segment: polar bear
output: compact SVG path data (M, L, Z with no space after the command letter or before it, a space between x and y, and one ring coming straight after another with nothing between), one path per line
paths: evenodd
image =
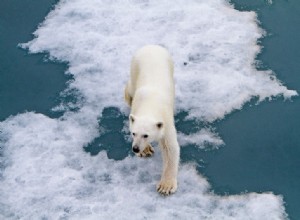
M167 195L175 192L177 188L177 175L178 171L180 150L177 138L176 129L174 123L174 94L173 63L171 56L165 48L157 45L147 45L138 50L132 59L131 68L131 77L126 86L125 91L125 100L131 108L129 119L129 129L133 139L132 148L133 152L142 157L151 156L154 150L150 143L154 142L158 142L163 155L163 168L160 182L157 185L157 191L162 194Z

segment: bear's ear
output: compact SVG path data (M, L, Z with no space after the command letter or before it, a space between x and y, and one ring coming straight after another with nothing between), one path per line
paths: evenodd
M163 127L163 123L162 122L158 122L156 125L158 129L161 129Z
M131 114L130 114L129 118L132 124L135 120L135 117Z

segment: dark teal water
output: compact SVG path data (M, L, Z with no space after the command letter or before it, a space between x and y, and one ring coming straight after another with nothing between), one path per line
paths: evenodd
M215 123L218 132L227 145L219 150L203 151L191 146L182 149L182 161L194 161L199 165L198 170L207 177L215 192L219 194L237 194L249 191L261 192L270 191L283 196L290 219L300 219L299 201L300 195L300 173L298 169L300 165L300 119L299 115L300 105L300 98L296 97L292 102L280 99L262 103L258 105L254 103L246 105L242 111L234 112L221 121ZM37 1L29 0L1 0L0 7L0 120L3 120L9 116L26 111L36 111L53 117L58 116L49 110L59 102L58 94L64 89L69 78L63 74L67 65L50 62L44 62L44 55L28 55L26 51L17 48L18 43L26 42L32 39L32 33L57 1L53 0L41 0ZM252 10L256 11L262 27L268 32L268 36L261 40L263 50L257 59L263 63L259 68L274 70L278 78L284 82L288 88L300 91L300 32L299 28L300 18L300 2L296 0L275 0L271 5L262 0L234 0L235 7L240 10ZM97 154L104 146L110 158L121 159L130 154L130 147L126 142L123 135L120 131L126 118L117 109L109 108L104 110L103 116L99 121L106 129L105 133L85 149L93 154ZM182 122L179 114L177 128L182 131L192 130L195 125L191 122ZM119 148L120 142L128 147Z
M63 90L68 79L64 73L66 67L64 65L48 62L44 62L44 55L28 55L26 51L17 47L19 43L27 42L33 38L32 34L37 28L51 9L53 4L57 2L56 0L41 0L37 1L29 0L1 0L0 3L0 90L0 120L3 120L10 115L14 115L21 112L28 111L34 111L50 115L54 115L50 110L58 101L58 95Z
M299 199L300 195L300 174L299 170L300 164L300 119L299 115L300 105L300 100L298 96L291 101L283 102L279 99L271 102L244 107L242 111L236 112L228 116L216 125L218 131L226 144L224 148L215 152L195 152L196 158L203 157L206 166L200 169L207 176L215 191L221 194L232 194L249 191L272 191L277 194L282 194L286 203L286 209L290 219L300 219ZM285 1L277 0L271 5L266 4L265 1L251 0L235 0L235 7L240 10L255 10L262 27L268 32L268 36L261 40L263 50L257 59L264 63L260 68L274 70L278 78L284 82L291 89L300 90L300 32L299 28L300 20L300 2L296 0Z

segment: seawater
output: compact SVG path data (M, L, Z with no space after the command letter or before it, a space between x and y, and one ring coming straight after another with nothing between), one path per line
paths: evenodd
M220 193L237 193L245 191L271 191L284 196L285 206L290 219L299 219L300 215L298 201L300 197L300 174L297 168L300 164L299 156L300 152L300 120L299 116L300 102L299 97L295 97L291 103L287 103L280 100L275 100L257 105L253 103L245 106L242 111L233 113L220 122L217 129L226 144L220 151L211 153L205 154L206 167L199 169L209 177L215 190ZM267 32L266 37L261 39L261 44L264 48L257 58L260 63L258 68L274 70L277 76L293 89L299 91L300 87L299 63L300 51L299 45L300 33L297 29L300 19L300 1L271 1L268 5L266 1L251 1L237 0L232 1L237 9L243 11L256 11L261 27Z
M40 1L37 4L30 0L26 0L21 2L17 1L7 1L5 0L0 2L0 50L1 48L0 59L1 63L0 68L1 73L0 86L0 120L2 121L9 116L26 111L34 111L43 113L49 115L53 114L51 108L59 103L59 93L64 90L66 83L69 77L63 74L67 66L52 62L45 62L45 54L40 54L28 55L28 53L17 46L19 43L28 41L32 39L32 33L44 19L46 14L50 11L52 6L57 1Z
M61 218L106 218L131 217L138 206L140 211L135 218L192 219L284 219L288 213L290 219L295 219L299 216L297 204L299 179L297 168L299 164L299 120L296 113L299 108L299 98L293 97L300 86L296 59L297 55L297 32L289 33L298 20L299 2L236 2L235 7L240 10L256 12L263 28L267 31L267 36L262 39L263 31L256 25L254 12L242 14L223 1L210 3L190 1L190 7L181 1L165 16L171 5L165 0L160 5L142 1L131 1L110 5L103 1L62 3L55 10L49 3L26 1L21 2L1 1L1 42L1 60L1 135L1 215L4 219ZM159 178L161 161L158 151L154 158L149 160L139 160L130 153L130 142L126 125L128 110L122 100L122 84L128 76L115 63L125 68L134 49L148 41L162 43L171 50L177 62L177 71L186 73L186 77L177 76L178 104L176 122L182 147L182 165L179 178L181 190L168 200L157 196L154 185ZM265 47L256 59L262 61L257 72L251 64L259 51L256 39ZM257 102L280 94L293 100L283 101L280 97L272 101ZM137 19L142 19L136 29L142 29L145 34L127 28L135 23ZM173 36L165 36L165 29L154 29L158 26L166 28L165 23ZM36 6L33 14L23 10L29 5ZM49 14L41 27L37 26L49 11L54 11ZM284 63L281 54L287 44L291 50L285 50ZM275 71L277 78L283 81L284 85L272 76L271 70ZM124 19L123 28L119 28L118 18ZM204 16L204 20L195 21L199 13ZM233 39L227 32L237 29ZM107 86L111 80L116 89L112 90ZM137 40L133 46L126 42L133 39ZM19 47L29 48L30 55ZM124 6L131 12L136 12L130 16ZM220 18L210 19L216 13ZM34 37L29 35L37 29ZM7 116L22 113L12 118ZM123 56L128 60L119 61ZM202 74L201 69L210 74ZM62 74L67 69L68 76ZM140 39L134 36L141 33ZM27 44L18 45L33 40ZM30 209L25 208L29 203Z

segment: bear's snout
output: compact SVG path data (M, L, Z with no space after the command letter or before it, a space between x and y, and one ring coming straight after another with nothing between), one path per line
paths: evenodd
M139 153L140 149L139 150L139 146L135 145L132 147L133 152L135 153Z

